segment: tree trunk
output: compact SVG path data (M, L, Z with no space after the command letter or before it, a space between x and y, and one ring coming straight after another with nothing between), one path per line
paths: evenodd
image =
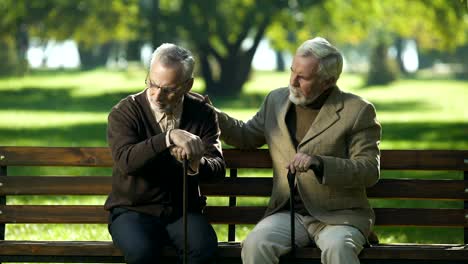
M151 26L150 36L153 49L155 49L164 43L169 42L176 43L177 35L178 34L174 34L173 28L166 25L168 18L164 16L160 9L160 5L159 0L152 0L147 11L145 15Z
M220 79L212 86L207 85L206 90L207 93L212 95L229 97L238 96L241 94L243 86L250 76L252 60L259 44L265 33L265 31L270 22L270 17L266 16L258 26L257 31L253 38L253 43L251 47L244 51L241 47L241 43L248 36L248 31L246 31L242 34L239 35L239 39L237 40L235 45L227 45L228 49L227 48L228 53L226 57L222 58L219 54L213 53L218 62L220 67ZM215 50L212 47L211 50Z
M283 54L281 51L276 50L275 52L276 56L276 71L279 72L284 72L286 68L285 67L285 62Z
M103 45L95 45L94 47L87 49L89 48L84 48L79 46L80 60L81 64L81 68L84 70L89 70L94 69L100 66L104 66L106 64L109 54L111 47L111 43L107 43Z
M213 72L209 62L209 60L207 52L201 48L199 50L200 67L200 71L205 83L206 91L204 92L209 92L213 90L218 90L215 88L216 84L213 78Z
M29 67L27 57L27 51L29 47L29 38L28 29L26 24L22 22L20 22L18 26L18 30L16 36L16 48L17 52L18 64L17 72L19 75L23 75L27 73Z
M468 45L463 45L465 46L458 47L455 54L455 63L459 64L461 69L457 70L456 69L455 75L456 79L463 80L468 80L468 60L466 59L468 56Z
M367 85L384 85L389 83L397 79L398 75L398 67L395 61L392 61L388 56L388 46L384 41L380 41L372 52L370 59L370 68L368 74L367 81Z
M140 55L141 47L143 44L141 40L132 40L127 43L126 52L126 57L127 61L140 61Z
M223 60L220 64L220 75L219 79L214 81L210 83L206 83L206 93L213 96L222 97L236 97L240 95L244 84L248 79L251 71L251 66L252 56L248 53L237 54L230 54L228 58Z
M0 37L0 61L3 63L0 63L0 76L10 76L19 75L21 66L20 64L20 60L18 59L16 47L14 38L6 37Z

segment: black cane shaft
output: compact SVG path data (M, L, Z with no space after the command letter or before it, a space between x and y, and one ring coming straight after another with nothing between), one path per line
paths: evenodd
M187 175L188 163L187 159L184 159L183 166L183 222L184 242L183 259L183 263L186 264L188 263L187 259L188 243L188 220L187 216L188 200L188 190Z
M290 199L291 217L291 254L293 257L295 254L295 220L294 213L295 215L294 209L294 205L293 198L291 195ZM292 192L291 193L292 195Z
M294 199L294 195L295 177L295 173L291 173L289 170L287 175L290 192L290 217L291 237L291 255L294 259L295 253L295 216Z

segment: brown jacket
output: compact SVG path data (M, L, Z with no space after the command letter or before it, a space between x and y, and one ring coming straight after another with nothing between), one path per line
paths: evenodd
M114 162L112 181L112 190L105 204L105 209L109 210L115 207L122 207L132 210L163 217L169 220L181 217L182 199L182 177L183 171L181 163L171 156L167 147L165 139L166 133L163 133L156 122L147 99L146 90L137 94L129 96L118 103L111 111L108 117L108 141ZM206 151L197 176L189 176L189 211L199 211L198 179L220 178L225 176L225 167L219 137L219 131L217 117L214 111L202 101L191 94L186 94L179 128L199 136L205 144Z
M272 195L265 215L273 214L285 206L289 198L289 192L286 166L298 152L319 156L323 161L324 169L323 182L319 182L312 170L297 174L297 189L306 209L310 215L327 224L338 224L355 226L367 237L375 219L374 213L371 208L366 195L366 188L376 183L379 179L380 153L378 147L381 135L381 126L377 121L374 107L370 103L355 95L343 92L335 86L324 104L314 122L296 149L292 141L285 121L286 113L291 105L288 88L282 88L272 91L266 98L258 113L246 123L231 118L224 113L219 115L219 119L222 137L228 144L247 149L259 147L267 143L273 162L273 184Z

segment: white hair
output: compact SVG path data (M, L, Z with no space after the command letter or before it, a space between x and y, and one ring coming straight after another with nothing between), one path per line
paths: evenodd
M194 76L193 75L195 61L191 52L188 50L171 43L164 43L158 47L152 54L150 64L150 70L153 64L153 63L157 61L161 63L166 66L173 66L179 64L183 67L183 75L185 79L187 79Z
M327 40L321 37L316 37L306 41L297 49L296 54L304 57L313 56L319 60L319 68L317 72L321 79L322 80L327 80L333 77L335 81L337 81L342 71L343 65L343 57L339 50L328 42Z

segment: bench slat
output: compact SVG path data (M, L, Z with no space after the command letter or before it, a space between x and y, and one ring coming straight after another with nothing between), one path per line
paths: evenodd
M110 167L113 163L109 149L105 147L0 147L0 155L4 157L0 162L0 166L70 166L101 167Z
M75 241L71 242L63 241L0 241L0 255L11 256L93 256L97 257L100 256L122 256L121 252L109 241L96 242L90 241ZM430 245L408 244L379 244L369 248L365 248L360 255L360 259L386 259L390 258L394 259L431 260L459 260L468 258L468 250L454 250L464 245ZM241 248L239 243L220 243L218 253L219 257L236 258L240 258L240 252ZM320 251L318 248L308 247L306 248L297 248L296 255L297 259L309 258L316 259L320 259ZM165 248L162 253L165 256L174 256L175 252L173 249Z
M0 156L4 157L0 162L0 166L75 166L98 167L109 167L113 164L109 149L106 147L6 147L0 147ZM422 151L414 150L382 150L381 155L381 169L400 170L455 170L468 171L468 165L464 161L468 156L468 151L464 150L426 150ZM271 168L272 166L268 150L265 149L246 151L235 149L227 149L223 150L226 161L229 168Z
M438 180L408 179L381 179L376 185L367 189L368 197L373 198L419 199L442 200L468 200L468 193L464 192L468 181L462 180ZM200 188L204 195L213 196L227 196L250 197L270 197L272 188L272 178L225 178L222 182L206 183L202 183Z
M109 176L0 176L0 181L2 184L0 187L0 195L105 195L109 194L111 190L112 178Z
M38 206L30 205L10 205L8 206L0 206L0 223L107 223L107 212L103 210L103 206L54 206L42 205ZM431 226L454 227L468 227L468 220L464 217L468 210L464 209L420 209L398 208L375 208L376 224L388 226ZM239 206L235 207L219 206L209 206L204 210L211 223L224 224L254 224L260 220L265 211L266 207L260 206Z
M105 176L0 176L0 195L107 195L111 190L111 176ZM468 193L465 192L466 181L462 180L437 180L381 179L378 184L368 189L368 196L372 198L426 199L463 200L468 200ZM201 183L202 194L210 196L234 196L257 197L270 197L272 186L272 178L241 178L227 178L215 182Z
M413 179L381 179L377 184L372 187L367 189L367 196L373 198L392 198L415 199L433 199L462 200L468 200L468 194L465 190L465 186L467 185L468 181L464 180L435 180Z
M465 214L468 213L468 210L462 209L431 209L395 208L376 208L374 209L376 216L376 225L385 226L428 226L451 227L468 227L468 219L465 218ZM266 207L256 206L239 206L227 209L221 206L212 206L206 208L206 213L211 222L225 224L254 224L258 222L264 214ZM232 220L236 218L236 222Z
M10 240L8 241L0 241L0 255L50 255L87 256L122 256L121 252L115 247L111 241L101 241L97 242L93 241L20 241Z

